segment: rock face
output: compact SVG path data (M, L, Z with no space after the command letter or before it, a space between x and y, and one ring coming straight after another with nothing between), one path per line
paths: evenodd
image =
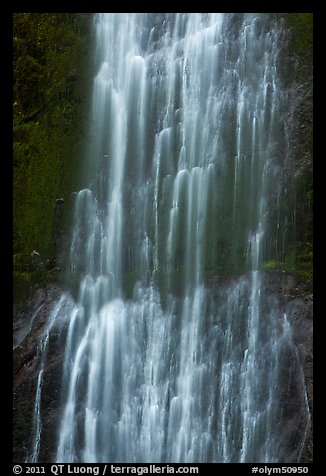
M63 291L59 286L50 285L43 289L38 289L32 299L27 303L26 310L18 314L14 327L14 367L13 390L13 413L14 455L15 462L23 462L30 456L33 436L33 418L37 383L40 367L41 353L37 351L41 338L46 330L49 316L53 308ZM44 372L42 407L42 424L48 428L47 435L53 435L52 440L55 440L55 427L51 432L51 424L53 427L53 416L58 411L62 363L64 348L59 337L59 332L54 329L50 338L50 348ZM51 461L54 441L49 442L45 440L42 444L46 455L42 459L46 458ZM60 337L64 337L64 331L60 333Z
M306 395L311 418L310 426L307 429L307 434L305 444L302 450L300 462L303 463L312 462L313 455L312 450L312 422L313 400L313 294L297 276L286 273L273 271L264 273L264 285L270 295L275 296L278 300L291 325L293 336L293 341L296 347L296 355L292 357L298 360L302 369L302 375L295 375L291 373L291 369L295 368L295 363L290 361L284 361L284 378L288 379L289 394L286 396L285 409L296 405L294 396L296 392L291 392L291 386L301 385L305 387ZM291 431L295 432L296 428L292 428ZM297 420L301 418L298 414ZM297 382L293 381L296 377Z
M304 448L299 448L297 443L301 438L301 430L306 423L307 407L302 407L302 399L297 397L305 388L310 412L312 414L313 393L312 388L312 323L313 301L312 294L295 275L273 271L263 273L263 284L269 299L274 299L281 311L286 314L291 325L295 349L285 349L283 362L280 371L288 390L280 397L284 403L284 412L285 418L282 429L282 437L280 443L280 454L284 461L295 461L301 452L301 463L312 462L312 424L307 429L307 435ZM64 290L58 286L51 285L36 291L34 296L29 302L24 313L19 313L15 322L14 341L14 420L13 424L14 434L14 462L23 462L31 455L33 438L33 417L37 384L41 361L41 354L38 350L40 340L46 329L49 316ZM64 353L65 327L64 322L60 329L52 329L43 377L41 409L42 425L46 430L42 434L39 462L54 462L56 450L58 412L61 410L60 391ZM298 371L301 366L302 372Z

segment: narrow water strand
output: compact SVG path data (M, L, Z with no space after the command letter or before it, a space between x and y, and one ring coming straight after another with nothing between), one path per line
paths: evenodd
M49 315L45 329L42 335L37 349L40 361L39 371L36 388L36 392L34 405L33 422L33 445L31 453L25 461L31 463L36 463L38 460L40 449L42 433L42 389L44 376L44 372L49 344L49 341L52 329L60 324L60 318L62 318L62 312L65 317L70 310L71 301L68 295L63 294ZM34 319L43 305L43 304L37 308L37 309L32 316L32 320Z
M68 316L62 379L62 412L58 425L57 462L278 462L285 456L279 444L282 434L283 358L294 355L292 337L284 323L280 304L264 292L261 264L266 255L267 225L271 228L270 214L279 206L280 198L276 193L280 169L274 165L272 152L276 146L286 154L286 139L282 124L286 99L277 75L279 28L266 14L183 13L111 13L95 15L97 74L94 80L89 136L90 144L86 155L87 187L76 194L75 210L70 252L71 277L79 286L75 303ZM304 439L304 429L299 427L298 438ZM291 435L283 446L290 445Z
M39 453L40 449L41 435L41 396L42 382L43 378L44 364L42 360L42 364L39 372L37 384L36 394L34 408L34 429L33 427L34 433L34 443L31 457L28 458L28 462L34 463L38 461Z

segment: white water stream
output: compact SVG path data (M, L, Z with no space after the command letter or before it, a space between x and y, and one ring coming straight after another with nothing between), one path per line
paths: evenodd
M69 314L62 387L62 412L58 429L57 462L278 462L280 457L278 441L282 430L280 360L284 347L293 345L286 316L279 315L277 304L265 296L261 279L260 264L264 257L269 209L278 202L278 169L274 166L272 151L286 154L287 143L281 113L285 100L277 77L278 29L262 14L181 13L175 14L107 13L96 15L96 56L99 69L94 81L89 152L86 165L87 187L77 194L70 257L71 273L80 283L75 305Z

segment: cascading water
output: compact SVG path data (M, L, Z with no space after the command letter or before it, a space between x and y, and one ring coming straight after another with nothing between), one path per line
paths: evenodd
M94 82L89 150L85 171L87 186L77 194L70 257L71 276L80 282L76 303L66 316L68 323L62 381L62 412L58 426L57 462L285 462L287 457L282 451L284 410L282 397L285 389L283 355L294 350L287 316L281 313L277 302L264 294L260 269L261 261L269 258L273 233L280 223L271 224L270 213L281 201L280 170L274 159L287 153L287 137L282 118L287 101L279 84L276 67L279 30L259 14L147 13L110 13L96 15L96 56L99 68ZM309 411L299 430L302 445Z

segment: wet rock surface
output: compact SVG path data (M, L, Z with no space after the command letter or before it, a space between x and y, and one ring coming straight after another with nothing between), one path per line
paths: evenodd
M28 302L24 311L18 312L17 319L14 324L14 342L20 342L14 347L13 360L13 433L14 437L13 448L15 462L24 462L30 456L32 449L32 441L34 432L33 425L33 420L36 390L41 361L41 353L39 347L42 337L46 331L49 317L51 312L61 296L63 289L56 285L50 285L45 288L39 288ZM46 453L45 459L50 460L53 453L53 444L55 440L55 430L51 431L51 415L58 412L62 364L64 348L61 340L65 334L63 329L59 330L53 329L51 334L44 373L42 407L42 424L49 429L46 434L52 434L51 443L46 440L42 443L42 448Z
M307 429L307 435L301 455L300 462L304 463L308 462L312 462L313 456L312 450L313 446L312 433L313 393L313 295L310 288L297 276L292 274L274 271L264 273L263 282L265 287L270 295L277 298L283 311L286 315L291 325L296 354L293 358L299 362L302 370L302 375L296 375L293 371L296 367L294 360L290 361L284 361L284 378L288 380L290 389L292 385L301 386L306 393L307 402L310 414L310 423ZM306 410L300 407L296 409L296 417L293 421L293 426L288 430L295 433ZM295 401L296 392L289 390L289 394L286 398L286 407L292 406L295 407L298 402ZM297 379L297 383L294 383L294 379Z
M312 355L312 332L313 296L296 275L273 271L263 273L263 284L269 299L274 300L280 317L285 312L292 329L294 348L284 348L284 357L279 371L281 376L281 387L287 390L280 395L284 418L280 429L279 454L281 462L296 462L301 454L300 463L312 462L312 423L308 427L304 448L298 447L298 442L302 440L302 433L307 425L307 403L312 416L313 392ZM22 331L26 332L26 327L30 326L30 330L14 350L14 410L14 462L23 462L31 455L33 435L33 416L36 390L41 358L38 346L45 331L50 313L64 290L55 284L42 289L38 289L22 315L18 313L15 334L21 336ZM60 329L53 329L50 336L43 377L41 410L43 431L39 458L39 462L53 462L56 454L58 414L61 410L60 393L64 353L65 325ZM38 311L31 325L29 319ZM307 400L301 397L306 390ZM223 280L219 280L220 286Z

